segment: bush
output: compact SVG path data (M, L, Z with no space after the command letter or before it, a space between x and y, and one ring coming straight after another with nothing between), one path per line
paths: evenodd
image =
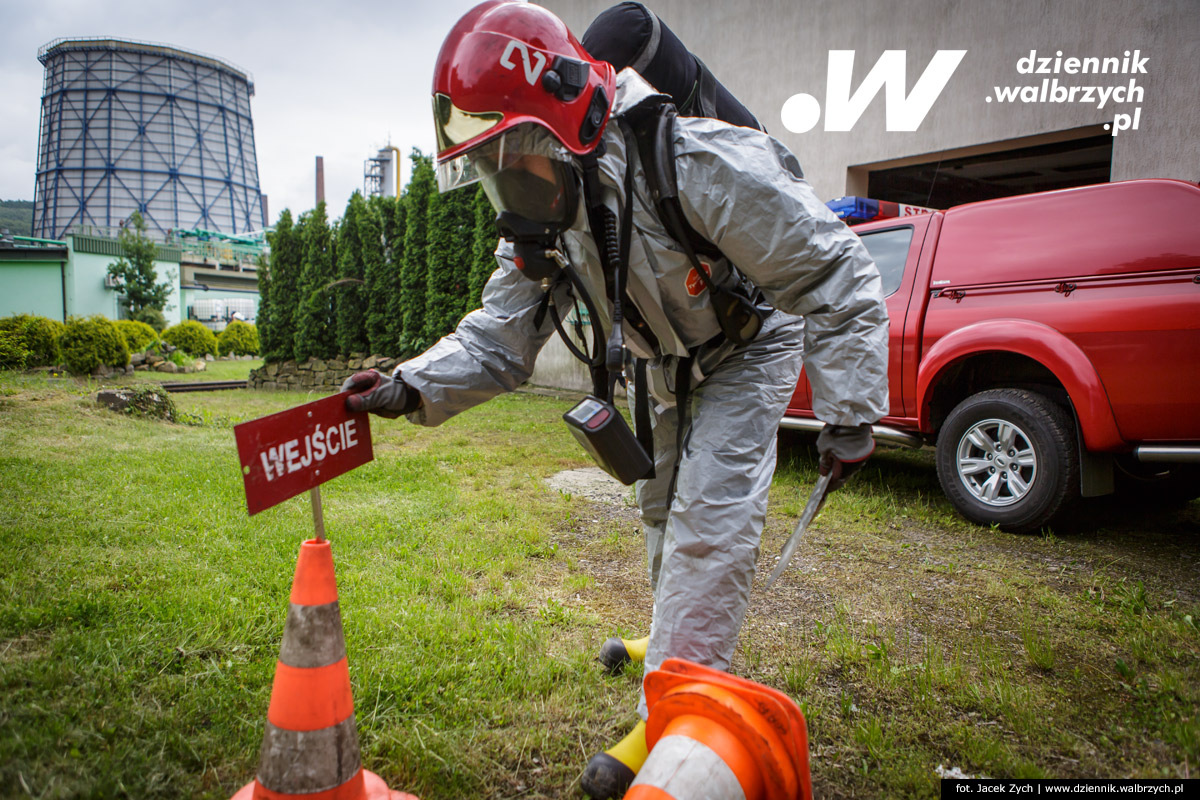
M58 341L64 330L64 326L56 320L38 316L22 314L0 320L0 331L4 331L15 336L27 353L27 357L24 363L25 367L51 366L60 363L61 353Z
M148 347L158 341L158 333L149 324L131 319L119 320L114 323L124 338L131 353L143 352Z
M130 314L130 319L136 321L145 323L154 329L157 334L161 333L167 326L167 321L161 310L153 307L145 307Z
M124 338L114 323L99 314L84 318L70 317L60 340L63 359L69 371L78 374L88 374L101 364L111 367L124 367L129 361L129 350Z
M0 329L0 369L12 369L16 370L24 368L29 356L29 351L24 345L21 336L15 331Z
M176 365L179 369L179 371L183 372L193 367L196 359L188 355L182 349L176 349L166 356L166 360Z
M258 355L260 348L259 336L256 328L253 324L235 320L228 325L217 338L217 342L220 355Z
M213 332L199 322L192 320L188 320L166 329L162 335L162 339L169 344L182 350L195 357L201 357L207 353L217 355L217 340Z

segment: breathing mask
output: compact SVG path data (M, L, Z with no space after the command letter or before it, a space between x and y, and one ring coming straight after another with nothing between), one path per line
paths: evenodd
M575 221L579 196L578 181L572 164L573 156L548 130L534 123L522 123L453 159L438 165L439 189L443 191L479 181L498 215L496 221L500 234L514 244L516 265L527 278L538 281L555 276L560 266L547 252L557 249L557 240Z

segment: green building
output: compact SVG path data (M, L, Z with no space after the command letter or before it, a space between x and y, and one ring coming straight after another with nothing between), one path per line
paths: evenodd
M113 232L84 227L82 232L69 232L62 241L6 235L0 237L0 317L24 313L65 321L66 317L99 314L114 320L122 316L119 287L108 277L108 266L121 256L121 246ZM160 281L167 280L173 287L164 314L170 325L186 319L197 319L215 331L221 331L230 319L239 318L253 323L258 309L257 266L264 247L259 242L200 231L173 232L165 243L159 243L155 266Z

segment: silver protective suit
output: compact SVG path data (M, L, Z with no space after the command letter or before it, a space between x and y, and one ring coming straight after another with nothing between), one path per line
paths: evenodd
M752 344L740 347L716 337L720 330L704 284L687 278L693 266L657 218L639 157L629 153L618 124L609 122L600 166L606 204L618 215L624 206L623 177L627 164L634 168L633 233L629 259L629 296L657 338L657 353L626 323L624 342L634 356L648 358L657 477L637 483L636 493L646 539L649 574L655 597L646 672L671 655L722 669L728 668L746 611L775 463L777 426L797 385L803 355L807 362L816 416L830 424L851 425L877 421L887 410L887 318L877 268L860 240L817 199L794 156L780 143L762 132L707 118L677 118L674 139L680 200L688 222L738 267L735 272L724 259L713 265L711 276L719 286L745 281L758 289L775 309ZM466 315L455 332L395 370L424 400L410 420L431 426L527 381L553 325L534 326L543 289L516 270L510 245L502 240L496 254L499 265L483 292L483 308ZM563 236L567 256L597 302L603 331L611 319L597 250L581 207L575 226ZM631 69L619 73L613 116L625 113L653 96L655 91ZM674 402L677 359L692 355L690 406L681 415ZM560 309L571 307L565 285L554 299ZM681 454L676 447L680 419L686 428ZM675 494L667 508L668 487L675 476Z

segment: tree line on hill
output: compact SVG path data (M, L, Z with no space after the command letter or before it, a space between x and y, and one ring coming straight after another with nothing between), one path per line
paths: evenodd
M269 239L270 259L259 272L260 303L256 317L263 357L268 361L322 359L355 353L406 356L418 353L452 330L466 313L481 306L482 288L496 267L493 255L497 242L493 210L482 190L438 193L431 158L414 150L410 180L399 198L351 196L341 219L331 225L324 202L294 218L289 210L283 211Z
M0 231L7 230L11 234L17 236L32 236L33 208L33 201L15 200L0 200Z

